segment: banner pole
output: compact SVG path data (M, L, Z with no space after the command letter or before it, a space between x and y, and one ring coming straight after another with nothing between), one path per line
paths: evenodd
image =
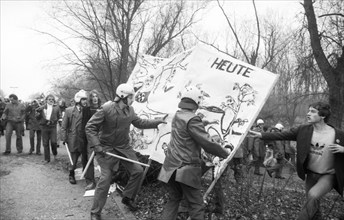
M86 173L95 155L95 152L93 151L89 159L88 160L88 161L85 168L84 169L84 170L80 178L81 181L84 177L84 176Z
M130 162L138 164L144 166L148 167L151 165L146 164L130 159L129 159L125 157L124 157L114 154L107 152L104 153L113 157L114 157Z

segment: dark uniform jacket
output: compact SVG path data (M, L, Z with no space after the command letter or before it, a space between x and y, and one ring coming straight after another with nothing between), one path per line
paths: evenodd
M303 180L305 180L305 175L307 172L307 158L310 151L311 140L313 133L313 125L302 125L295 128L290 129L289 131L285 131L277 133L262 133L262 139L267 140L292 140L296 141L297 145L296 147L297 151L297 172L299 177ZM339 194L343 196L344 176L344 153L335 153L334 156L334 165L336 180L334 187L339 193ZM342 146L344 145L344 132L337 129L335 129L335 143L336 143Z
M118 103L114 102L106 103L90 118L91 119L87 122L85 130L89 146L92 148L95 146L100 145L106 150L114 150L118 153L130 159L136 159L135 152L129 144L129 133L131 124L140 129L157 128L157 125L161 123L161 121L155 120L142 119L138 117L134 111L133 107L130 106L123 109L120 108Z
M61 130L61 139L68 144L68 148L70 152L80 152L83 150L84 146L83 132L82 121L82 113L81 109L80 112L76 106L71 106L73 107L68 107L65 111L65 113L62 121Z
M168 183L173 173L176 171L176 181L198 189L201 189L201 147L207 152L225 159L228 155L227 151L209 137L211 136L206 131L202 122L201 118L191 111L182 109L177 111L172 121L171 139L164 162L159 175L158 179L163 182Z

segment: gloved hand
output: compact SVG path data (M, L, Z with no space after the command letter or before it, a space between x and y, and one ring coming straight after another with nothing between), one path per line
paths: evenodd
M225 141L223 144L223 148L229 153L227 154L230 154L234 148L232 144L228 142Z
M66 143L67 142L63 141L63 145L66 145Z
M94 146L94 152L97 154L105 154L105 152L102 147L101 145L98 145Z

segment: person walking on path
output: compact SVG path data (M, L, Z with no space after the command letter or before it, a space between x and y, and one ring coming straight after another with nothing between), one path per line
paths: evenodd
M38 119L41 126L42 136L44 151L44 156L45 164L50 162L50 149L49 145L50 143L52 154L53 152L54 160L56 160L57 152L57 123L61 116L60 113L58 106L55 103L55 97L50 94L45 97L46 104L42 105L41 107L37 108L37 119Z
M90 157L91 150L88 145L88 142L86 137L85 128L87 123L94 113L95 113L99 110L101 105L101 101L99 97L99 93L95 90L92 90L89 94L89 106L83 108L83 112L82 121L84 144L82 150L82 155L83 159L82 160L83 167L84 169ZM85 174L86 186L85 190L90 190L95 188L96 186L94 172L94 167L93 158L88 168L88 169Z
M109 188L112 178L113 172L118 170L119 163L119 159L103 153L108 152L122 156L132 160L138 160L132 146L129 145L129 132L131 124L136 127L142 129L157 128L158 124L167 123L161 119L151 120L138 118L132 106L134 99L134 88L128 84L120 84L116 90L116 97L114 102L108 102L103 105L100 110L95 113L88 122L86 126L86 133L89 145L96 153L96 159L101 168L101 176L96 186L93 204L91 211L91 220L99 220L101 212L106 202ZM134 202L135 197L140 187L140 181L143 175L143 169L141 165L123 160L121 162L130 174L129 180L122 193L123 197L122 202L132 211L136 211L138 208Z
M39 122L36 117L36 109L40 107L38 102L37 100L33 100L30 106L28 106L27 112L28 124L28 128L30 133L29 138L30 136L30 147L29 154L31 155L35 150L35 133L36 135L36 153L37 155L41 155L41 128Z
M76 93L74 98L75 102L75 105L67 108L65 111L64 117L62 121L61 131L61 135L63 143L68 143L68 149L70 153L73 164L70 164L69 169L69 182L72 184L76 184L75 175L75 171L77 164L78 159L80 156L84 147L84 133L82 123L83 112L83 108L85 108L87 104L87 95L84 90L80 90L80 91ZM87 163L83 163L83 167L85 167ZM88 160L83 158L82 158L82 160Z
M179 204L184 197L188 204L189 214L192 220L204 220L204 209L203 200L201 192L201 181L202 171L201 166L202 162L201 153L201 149L218 157L225 158L229 155L228 151L221 147L216 141L211 139L205 128L201 118L194 113L198 109L202 99L202 94L197 87L188 87L187 91L183 92L181 100L178 105L179 109L176 113L172 121L171 139L167 151L165 159L158 177L159 180L167 184L170 198L163 211L162 219L167 220L175 220L177 217Z
M344 177L344 132L333 127L327 123L331 114L330 106L326 103L321 102L317 102L310 105L307 114L307 120L308 124L302 125L291 129L287 131L272 133L263 133L254 131L250 131L250 135L266 140L291 140L296 141L297 145L296 147L297 151L296 167L298 176L305 181L306 201L299 214L297 220L321 219L320 204L320 199L333 188L343 197Z
M1 121L6 121L6 149L4 153L2 154L7 155L11 153L11 139L13 131L14 129L16 133L16 144L17 152L18 154L22 153L23 149L22 133L24 129L23 125L25 118L25 106L21 103L19 103L18 98L15 94L10 94L9 97L10 103L7 104L1 117Z

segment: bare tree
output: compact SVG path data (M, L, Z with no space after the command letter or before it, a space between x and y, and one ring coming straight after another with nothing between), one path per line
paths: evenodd
M311 45L314 57L323 76L327 82L329 94L329 103L331 106L333 116L331 122L336 127L341 128L343 122L344 108L344 47L343 43L344 37L343 35L344 31L344 13L343 15L344 5L343 1L325 1L320 3L327 4L327 7L321 7L324 14L319 15L319 19L322 25L318 27L314 6L312 0L304 0L303 6L304 8L308 23L308 29L310 37Z
M115 90L118 84L126 82L136 62L139 53L147 53L153 55L157 55L175 41L179 35L185 32L195 21L195 13L201 9L197 8L190 13L185 0L165 2L155 6L152 2L144 0L105 0L99 1L83 0L79 2L64 1L62 7L58 8L63 17L55 15L54 18L57 23L70 33L72 37L79 39L83 42L82 46L76 49L71 47L66 40L59 38L51 33L45 33L52 37L70 53L63 58L76 67L74 74L81 73L87 77L82 78L89 82L93 82L106 99L113 99L115 96Z

